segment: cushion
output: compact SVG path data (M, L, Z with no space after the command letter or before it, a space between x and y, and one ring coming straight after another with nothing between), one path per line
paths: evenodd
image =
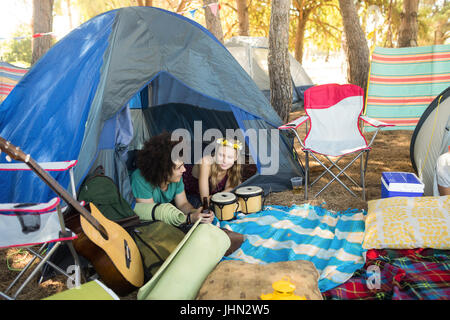
M274 291L272 285L275 282L281 280L287 276L296 287L294 294L298 296L304 296L309 300L322 300L322 296L318 287L318 282L319 274L312 262L299 260L278 262L265 264L252 264L237 260L225 260L220 262L204 281L197 295L197 300L259 300L262 294L268 294Z
M440 197L395 197L369 201L368 204L368 212L365 223L365 233L363 243L363 249L404 249L423 248L450 249L450 196L442 196Z

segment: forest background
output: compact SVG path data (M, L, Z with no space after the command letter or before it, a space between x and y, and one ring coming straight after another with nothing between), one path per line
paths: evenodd
M0 0L0 59L19 66L30 67L55 43L73 29L97 15L106 11L127 6L155 6L180 14L199 23L208 29L223 43L234 36L268 37L269 41L269 73L271 81L271 103L282 119L286 120L291 109L292 93L290 75L282 72L289 69L288 51L301 63L314 84L331 83L354 83L366 90L370 53L376 46L393 47L423 46L450 43L450 0L247 0L50 0Z

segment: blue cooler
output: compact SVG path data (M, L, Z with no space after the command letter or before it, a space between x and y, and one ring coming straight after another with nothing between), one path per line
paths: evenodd
M418 197L423 196L424 189L424 185L414 173L400 172L382 172L381 183L381 198L396 197Z

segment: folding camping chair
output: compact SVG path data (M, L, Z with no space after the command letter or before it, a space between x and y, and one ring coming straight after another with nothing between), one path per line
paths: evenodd
M62 208L60 197L55 197L46 203L4 203L0 204L0 249L11 247L23 247L27 252L31 253L33 257L9 285L4 292L0 292L0 296L8 300L16 299L19 294L32 279L46 264L53 268L60 273L71 279L74 283L78 282L80 266L78 256L72 244L72 240L78 237L71 231L66 229L63 216L63 211L68 207ZM49 260L62 242L66 242L74 260L74 274L70 274L53 263ZM47 171L64 171L69 170L71 182L72 193L76 199L76 193L73 175L73 168L78 161L73 161L51 162L41 163L40 166ZM31 170L25 163L0 163L0 171ZM9 293L12 289L21 279L25 279L14 293ZM33 268L33 264L38 257L41 261ZM26 276L28 270L32 271ZM40 248L36 248L39 244Z
M302 150L305 154L305 200L308 200L308 188L314 185L327 173L331 174L333 178L313 197L315 198L333 182L338 181L348 192L357 197L355 193L338 177L344 175L355 185L362 188L362 197L365 201L365 174L371 146L379 130L384 127L391 125L378 121L362 115L364 103L363 98L364 94L363 89L358 86L350 84L325 84L312 87L305 91L304 108L307 114L277 128L281 130L289 130L293 132L301 145ZM309 154L326 170L309 185ZM359 184L344 172L360 157L361 176ZM360 130L360 120L374 126L376 130L369 144ZM299 137L297 129L309 120L310 126L304 141ZM343 169L337 164L346 155L355 153L356 155ZM332 163L329 167L317 158L316 154L321 154ZM340 171L336 174L332 171L334 167ZM329 157L338 157L335 161Z

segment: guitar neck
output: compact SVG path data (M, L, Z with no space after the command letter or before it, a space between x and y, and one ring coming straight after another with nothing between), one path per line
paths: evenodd
M63 188L61 186L48 172L43 169L30 157L24 162L58 195L71 206L76 210L91 224L100 232L105 235L107 234L104 229L101 225L91 214L91 213L87 210Z

